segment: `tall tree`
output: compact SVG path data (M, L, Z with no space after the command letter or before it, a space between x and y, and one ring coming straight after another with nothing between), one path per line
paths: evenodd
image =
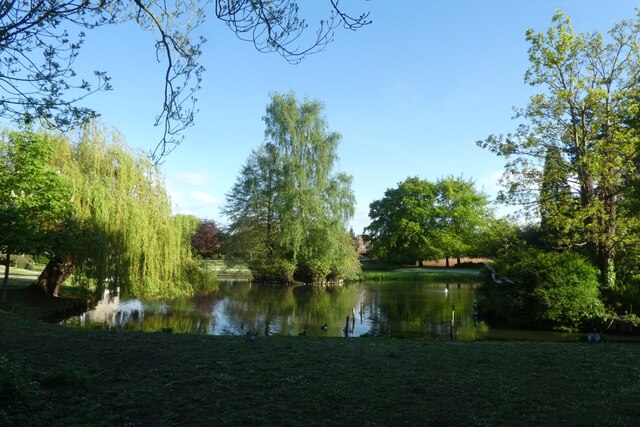
M263 145L251 153L238 178L227 197L223 212L232 221L228 231L231 235L227 243L227 247L230 252L252 259L275 257L276 251L280 251L278 238L280 231L279 212L283 210L281 194L281 188L282 166L273 145Z
M637 174L636 154L638 145L638 129L628 125L628 120L638 108L637 95L640 70L639 20L625 21L615 25L608 33L607 43L602 34L596 32L576 34L568 17L559 11L552 19L553 24L544 34L528 30L530 68L525 75L525 81L532 86L542 88L543 92L532 96L528 106L518 112L517 117L525 121L514 134L503 136L492 135L478 144L508 159L506 168L508 187L505 198L512 202L522 202L536 208L545 197L540 197L543 181L544 160L548 158L549 150L556 150L567 166L566 174L572 187L578 190L578 206L570 217L564 217L565 225L573 230L571 245L586 245L592 260L600 271L602 285L609 286L615 282L614 263L616 249L627 236L631 219L620 215L619 204L628 188L628 184ZM545 221L552 221L548 211Z
M56 243L58 234L71 215L70 190L57 171L51 166L52 140L48 136L29 132L8 132L0 135L0 247L6 255L2 300L5 300L11 254L19 253L42 254L50 253Z
M276 269L273 279L313 281L339 278L357 272L357 259L354 248L346 230L346 222L353 215L354 198L350 188L351 178L345 174L333 172L340 135L330 131L323 115L323 105L318 101L306 100L299 104L293 92L285 95L275 93L264 117L266 126L265 135L267 142L251 154L231 192L227 196L227 204L223 212L230 218L229 233L230 246L256 260L254 269L259 270L258 266L264 265L266 276Z
M142 29L154 32L157 37L155 45L157 57L164 60L164 101L154 124L163 127L163 137L151 155L157 162L170 152L181 140L180 133L193 123L195 110L194 93L198 90L203 69L199 62L203 37L195 35L198 26L204 23L206 8L214 2L216 17L222 21L241 39L251 41L260 52L277 52L291 62L298 62L306 55L320 51L332 40L337 26L355 30L369 23L368 13L352 18L339 4L339 0L330 0L329 15L321 19L314 35L303 41L308 24L299 12L298 2L293 0L179 0L168 2L153 0L45 0L33 2L18 0L7 0L0 3L0 116L20 122L29 122L37 118L45 125L63 130L96 116L95 111L79 106L79 102L95 91L111 89L109 77L104 71L95 71L92 83L88 76L77 76L73 64L81 49L84 39L84 32L100 26L132 21Z
M397 188L387 190L383 198L371 203L369 215L373 222L366 228L372 239L374 254L392 263L412 263L417 261L421 266L423 260L438 260L444 258L454 257L479 254L488 243L481 245L487 238L481 236L493 220L486 197L475 190L473 182L451 177L443 178L434 183L413 176L398 184Z
M131 153L117 133L92 124L86 126L74 143L62 135L56 138L52 163L70 184L74 210L73 219L62 233L49 262L37 280L38 285L44 292L55 295L64 281L73 273L74 279L95 287L99 292L105 287L119 287L124 294L162 296L189 293L201 286L208 286L191 261L191 237L195 231L195 222L184 216L173 217L168 196L160 172L143 155Z

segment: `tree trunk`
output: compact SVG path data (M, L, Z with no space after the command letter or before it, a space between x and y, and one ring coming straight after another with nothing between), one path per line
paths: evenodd
M616 197L605 193L602 197L605 212L601 221L601 226L603 232L598 241L596 254L597 260L597 264L600 270L600 278L602 287L609 288L615 285L615 270L614 265L615 249L614 244L616 232L616 222L617 218L616 201Z
M446 258L445 256L446 267L449 268L450 266L449 259L448 255Z
M10 263L10 255L11 255L9 250L7 250L6 259L5 270L3 284L2 301L6 301L6 292L8 284L9 275Z
M598 267L600 271L600 281L602 286L606 288L612 287L615 283L614 255L613 249L603 245L599 248L598 255Z
M460 266L461 262L461 258L458 254L457 259L457 265Z
M59 289L64 282L72 273L74 269L74 264L70 257L60 257L54 256L49 262L38 278L36 284L45 294L53 296L58 296Z

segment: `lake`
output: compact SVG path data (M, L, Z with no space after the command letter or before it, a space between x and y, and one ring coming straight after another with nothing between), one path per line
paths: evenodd
M471 282L434 283L428 282L351 283L343 286L329 287L304 285L286 286L259 284L243 281L220 281L218 292L164 301L150 301L122 298L118 295L106 293L95 309L63 321L63 325L74 327L218 335L264 335L354 337L364 336L439 339L450 339L452 314L454 321L456 338L462 340L475 340L491 338L508 339L519 332L506 333L499 330L491 330L485 323L476 321L474 314L475 290L478 284ZM575 336L545 332L536 337L530 331L522 339L575 339Z

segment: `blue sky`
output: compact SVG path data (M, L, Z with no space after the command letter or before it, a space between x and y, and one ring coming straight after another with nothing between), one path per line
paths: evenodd
M425 1L355 0L343 3L355 12L370 11L373 23L357 32L337 31L334 42L322 53L307 57L301 64L291 65L275 54L259 54L250 43L243 42L212 16L202 29L207 40L201 60L207 69L202 82L196 124L185 133L185 141L166 160L162 166L175 211L226 222L218 211L250 152L265 140L262 118L271 92L295 91L300 98L305 96L323 101L330 128L342 134L337 169L352 175L357 207L352 226L357 234L368 224L368 205L383 196L384 191L411 175L433 180L449 174L475 180L478 188L494 197L503 161L474 144L492 133L506 133L516 128L512 107L525 105L533 91L522 80L528 66L525 30L545 31L556 8L565 11L578 31L606 31L617 21L634 18L637 2L624 0L547 0ZM77 70L105 69L111 74L114 90L92 96L86 103L99 112L104 122L123 132L129 146L148 151L154 147L161 133L152 125L161 103L163 66L156 63L152 35L128 24L89 32L87 40L77 64ZM301 11L328 5L328 0L301 0Z

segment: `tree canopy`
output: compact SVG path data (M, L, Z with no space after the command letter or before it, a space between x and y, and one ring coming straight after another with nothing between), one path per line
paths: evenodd
M216 17L227 25L241 39L251 41L260 52L277 52L291 62L299 62L305 55L321 51L332 39L338 26L354 30L368 24L368 13L353 17L343 10L338 0L329 0L329 14L320 21L314 35L305 40L302 34L308 32L308 24L299 12L298 2L293 0L178 0L170 2L151 0L46 0L34 2L8 0L0 3L0 116L22 123L38 119L43 125L65 130L96 116L96 112L79 103L93 92L111 89L110 79L106 71L96 70L93 76L78 76L72 67L81 50L86 31L101 26L134 21L141 29L154 32L157 36L155 47L158 60L164 63L164 100L154 124L163 128L163 136L151 156L158 162L181 142L180 133L193 123L196 99L194 95L199 88L203 68L200 64L201 46L205 41L196 31L204 22L207 8L214 3Z
M486 197L474 189L473 182L451 177L443 178L434 183L415 177L411 177L398 184L397 188L387 190L383 198L371 203L369 215L372 221L367 230L373 243L373 254L388 262L396 264L413 263L417 261L421 264L423 260L436 260L453 256L475 255L482 250L480 242L487 239L480 237L483 231L491 224L492 218Z
M339 279L356 274L359 270L354 244L346 229L346 222L353 214L355 201L350 187L351 178L343 173L333 173L334 165L337 158L336 150L341 137L338 133L329 131L321 102L314 100L305 100L299 104L293 92L285 95L275 93L264 117L266 142L251 153L227 199L224 212L229 218L229 249L250 259L255 276L265 280L291 281L295 279L308 282Z
M222 231L214 220L210 219L206 219L200 220L196 219L197 223L197 227L191 239L191 243L194 250L203 258L210 258L221 252L222 236Z
M505 178L508 190L502 194L504 200L530 207L540 213L546 229L553 231L557 244L567 248L585 248L591 260L600 270L602 284L608 286L615 282L614 261L618 248L637 231L637 217L625 213L624 203L629 197L630 183L637 180L638 169L637 154L639 139L638 127L630 125L638 110L638 83L640 76L639 19L615 24L606 37L597 32L576 34L567 16L559 11L552 19L553 24L544 34L528 30L530 68L525 75L525 82L541 90L516 116L524 121L515 133L504 136L492 135L478 144L507 159Z
M58 241L58 235L71 215L71 196L67 183L51 165L51 159L53 148L51 138L45 135L28 132L5 132L0 137L0 248L6 255L5 277L3 291L4 298L8 277L10 257L12 253L27 253L36 255L50 254Z
M2 246L8 250L47 255L51 259L38 279L38 286L46 293L56 295L61 284L73 273L73 279L100 291L107 286L120 288L123 293L154 296L188 293L212 283L205 273L199 271L191 258L191 238L196 226L171 215L170 204L161 175L145 156L132 154L123 143L119 135L93 125L87 125L74 141L62 135L30 132L11 133L2 142L2 168L0 172L0 213L3 217L1 237Z

